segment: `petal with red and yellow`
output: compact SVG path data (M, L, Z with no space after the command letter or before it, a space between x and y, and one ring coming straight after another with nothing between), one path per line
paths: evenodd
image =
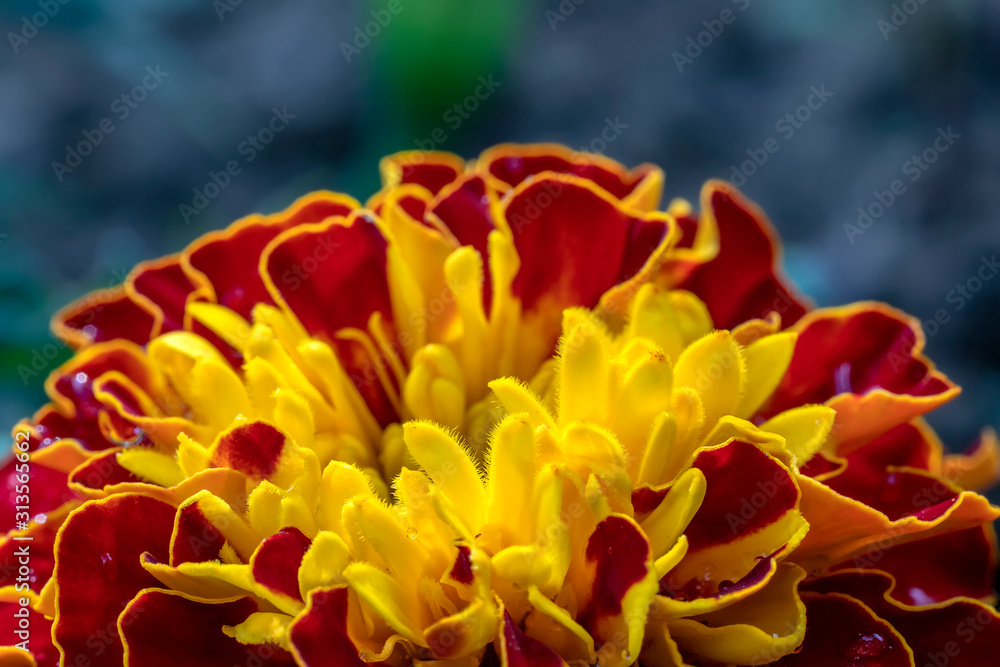
M544 358L551 354L561 329L563 311L570 307L600 308L611 315L624 316L629 302L641 285L652 280L663 257L676 240L677 230L672 220L664 213L638 214L592 182L573 175L545 174L516 186L502 199L502 212L521 265L512 282L513 295L520 301L522 330L518 337L520 348L516 356L515 375L530 377Z
M954 398L961 391L935 368L923 354L924 336L917 320L883 304L867 302L841 307L813 311L801 319L794 328L799 334L791 363L766 409L769 416L804 404L823 403L837 411L836 421L829 441L842 456L893 427L912 420Z
M863 563L869 554L899 544L984 525L1000 517L1000 509L991 506L987 499L975 493L965 491L930 473L905 466L887 468L876 485L865 485L866 475L854 475L849 464L843 471L820 482L804 476L797 477L802 494L801 509L812 528L791 558L812 574L821 574L834 565L853 558Z
M117 620L125 607L141 590L158 585L158 581L143 569L139 558L147 550L165 561L175 512L170 504L140 495L122 495L87 503L70 514L58 535L55 547L56 563L53 575L55 582L55 620L52 637L67 665L85 658L94 666L122 665L123 651L118 631Z
M277 304L297 317L310 335L324 339L334 347L346 372L364 398L370 410L383 426L397 419L399 412L399 380L386 357L395 360L397 353L390 343L395 339L394 306L388 272L389 243L370 214L355 212L346 219L336 218L317 224L301 225L275 237L261 255L259 268L270 295ZM316 308L316 304L331 304L324 308Z
M561 656L540 640L527 636L513 620L508 612L504 609L502 626L493 644L501 667L566 667L567 663Z
M11 587L0 588L0 663L7 667L56 667L59 663L59 651L52 645L51 632L52 621L34 609L28 604L21 604L22 600L28 601L24 594Z
M670 637L685 655L691 655L725 664L756 665L768 663L791 653L801 644L807 628L805 606L798 593L798 586L807 574L795 565L784 563L777 567L772 577L761 587L752 586L753 592L711 612L688 618L669 619L665 625Z
M733 438L725 444L701 449L694 455L691 467L699 470L705 478L704 497L683 533L688 543L687 554L661 581L661 590L673 597L691 601L723 593L763 564L795 548L810 528L800 508L800 489L790 471L776 459L752 444Z
M115 439L124 435L132 442L136 437L133 426L106 404L95 393L95 381L106 375L127 378L133 390L148 394L163 394L162 386L140 347L127 341L114 341L93 345L81 351L53 372L46 380L45 389L52 403L39 411L32 420L31 426L38 436L37 443L41 446L31 454L34 462L68 472L89 456L90 451L102 450L120 444Z
M148 587L136 594L116 622L124 647L121 664L131 667L163 667L181 664L194 667L215 667L219 665L251 665L275 667L296 664L291 654L282 648L269 643L245 644L233 636L233 629L246 622L260 611L259 603L250 597L231 598L227 600L205 600L174 591Z
M995 532L992 525L987 524L899 544L873 548L867 553L832 568L832 571L859 568L880 570L892 575L897 584L890 594L899 601L911 605L935 604L957 597L966 597L989 603L995 601L994 578L997 565L997 549Z
M179 254L139 263L131 270L125 281L125 289L131 300L153 317L154 322L150 338L154 338L162 333L183 329L185 320L185 305L190 294L195 290L195 286L184 272Z
M878 665L882 667L914 667L915 654L898 630L858 599L837 593L826 595L805 592L802 596L809 619L802 648L797 652L786 656L772 664L782 667L838 667L849 664L866 665Z
M861 603L886 622L901 636L911 650L917 665L934 664L946 664L952 667L978 667L995 663L1000 647L1000 616L995 609L979 601L960 597L932 604L913 606L896 601L892 595L897 583L889 574L877 571L855 570L836 573L804 584L802 588L825 597L848 597ZM827 623L816 623L810 616L810 627L816 627L821 633L841 626L842 619L832 619Z
M12 589L26 584L28 589L21 592L31 598L33 607L50 579L55 565L54 549L58 531L68 515L79 503L76 501L65 504L47 514L35 515L34 520L24 528L12 531L0 540L0 589Z
M691 239L692 247L696 252L702 242L704 250L691 257L681 256L689 265L679 267L667 262L665 278L670 281L683 277L679 284L671 281L669 287L692 291L706 304L716 328L731 329L746 321L766 317L772 312L779 313L783 326L791 326L809 310L809 304L796 293L790 283L780 272L781 253L777 235L764 213L757 205L747 199L731 184L720 181L708 181L701 192L702 210L696 233L688 231L684 236ZM679 202L672 209L682 219L691 219L690 208ZM709 255L717 236L718 252L711 258L691 268L693 261ZM691 230L690 221L683 223L682 229Z
M714 259L719 252L719 229L710 207L709 190L702 189L704 215L699 215L686 200L678 198L671 201L666 211L676 222L680 233L677 243L661 266L658 279L658 283L668 288L674 288L688 279L696 268Z
M455 154L438 151L409 150L396 153L385 157L380 161L379 168L383 189L371 198L365 206L377 211L382 202L382 195L402 185L410 184L420 186L432 196L436 195L445 187L457 179L466 167L465 160Z
M124 286L120 285L93 292L59 310L51 320L52 332L74 350L82 349L92 344L120 339L142 345L150 340L155 322L154 317L129 298Z
M190 245L181 255L182 267L197 290L197 296L229 308L245 319L249 319L253 308L258 303L272 304L272 293L266 288L266 279L261 274L261 257L270 243L282 233L295 227L322 222L330 218L344 217L361 206L357 201L346 195L325 191L318 191L300 198L285 210L268 216L252 215L235 222L226 229L208 233ZM185 328L191 330L191 323L185 320Z
M619 163L603 155L574 151L567 147L557 144L502 144L485 150L474 163L475 171L501 193L514 188L527 180L540 177L547 172L576 176L591 181L630 208L640 212L652 212L659 207L665 175L660 168L650 164L645 164L629 170Z
M581 609L577 620L594 638L600 646L596 654L601 665L631 665L637 661L642 647L648 611L657 591L658 580L650 544L643 531L633 519L623 515L611 515L598 523L588 541L584 556L591 583L589 591L578 592L578 603Z
M330 664L346 667L363 667L366 663L360 658L358 649L353 643L348 633L348 616L350 612L350 590L344 586L310 591L305 609L289 626L289 637L292 651L298 663L306 667L323 667Z
M29 521L38 515L52 512L74 497L67 487L67 473L43 466L22 462L12 457L0 471L0 493L3 501L0 506L3 513L0 522L0 533L5 533L15 527L18 512L26 512Z

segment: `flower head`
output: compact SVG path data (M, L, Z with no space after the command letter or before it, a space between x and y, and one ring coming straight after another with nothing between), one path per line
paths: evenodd
M971 617L978 624L960 658L971 666L1000 647L992 589L996 547L991 523L1000 513L974 491L996 479L1000 448L989 430L969 455L949 455L921 417L959 392L923 355L919 323L881 303L815 310L781 277L775 233L761 212L727 183L706 183L698 211L681 199L659 212L664 174L652 165L629 170L610 160L552 145L495 147L470 164L450 154L405 152L382 161L383 188L364 205L344 195L315 192L278 214L245 218L174 255L137 266L123 286L94 294L58 313L52 326L77 352L45 385L52 402L15 428L17 458L4 469L13 519L20 475L29 470L32 520L11 529L0 549L8 565L29 537L33 554L26 590L9 566L0 583L0 605L13 610L26 595L33 632L29 653L4 647L0 655L36 664L122 664L475 665L711 665L911 663L950 640L950 630Z

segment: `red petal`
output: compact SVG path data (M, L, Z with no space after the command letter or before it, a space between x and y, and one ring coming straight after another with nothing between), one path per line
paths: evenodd
M952 398L958 389L922 355L924 337L916 320L900 312L880 304L863 303L841 308L814 311L795 326L799 334L792 360L767 409L769 415L806 404L826 402L838 412L834 433L840 443L858 443L876 436L897 425L908 421Z
M347 632L348 599L349 591L346 587L327 590L315 590L310 593L306 610L295 620L290 629L290 640L298 661L306 667L324 667L329 664L346 667L364 667L365 663L360 659L358 650L351 641Z
M460 244L471 246L482 256L484 272L483 295L484 311L489 314L492 296L492 283L489 263L488 234L496 228L490 209L490 194L484 179L477 175L469 175L457 181L443 191L431 210L431 214L437 216L443 225L453 234Z
M51 628L52 622L28 606L23 606L16 602L0 602L0 655L0 663L8 667L31 664L28 655L33 657L38 667L56 667L59 663L59 651L53 646L51 638ZM19 649L6 649L13 652L8 654L5 649L24 641L28 642L29 654L25 654ZM28 625L27 629L21 628L19 624L23 619ZM23 658L24 662L16 662L17 657ZM20 635L16 632L25 633Z
M154 325L153 317L129 298L123 285L112 288L96 291L58 311L52 321L52 329L55 334L73 348L81 348L96 342L123 339L143 345L149 341Z
M763 212L728 183L713 181L706 184L702 199L709 202L702 214L713 216L718 226L720 247L716 257L696 268L678 287L694 292L706 305L717 328L730 329L745 321L765 317L774 310L780 314L783 325L790 326L806 313L807 307L778 274L780 252L776 234Z
M831 569L873 567L893 575L897 583L892 596L905 604L920 605L941 602L960 596L983 600L992 595L996 562L995 539L989 527L975 527L894 546L890 544L881 549L872 549L867 553Z
M66 654L67 665L86 657L94 667L121 665L123 652L116 628L116 620L127 603L142 589L159 585L158 581L142 568L139 557L147 550L160 561L166 561L175 508L165 503L145 496L127 494L87 503L70 515L60 532L56 548L56 566L54 574L57 583L56 600L57 617L53 632L55 641Z
M51 577L55 564L54 550L57 533L69 509L45 518L44 523L33 523L25 530L10 534L0 545L0 588L26 583L32 591L39 594ZM27 565L21 561L26 548L28 552ZM26 565L29 571L25 577L21 569L21 565ZM30 540L19 540L14 537L30 537Z
M823 483L838 493L863 503L884 514L893 521L912 515L924 521L931 521L940 516L954 504L960 492L931 474L904 470L883 470L881 476L862 474L854 475L850 463L844 472L828 479ZM860 471L868 472L863 466Z
M268 288L275 301L283 304L297 316L310 334L324 337L335 345L341 361L376 417L384 425L395 419L395 413L379 382L373 381L376 365L385 361L371 359L359 343L336 338L337 331L349 327L367 331L370 316L380 312L391 333L392 311L386 267L387 242L367 214L350 217L349 222L337 221L301 226L276 238L262 259L262 267L266 267Z
M248 320L255 303L273 303L259 272L260 257L267 245L282 232L298 225L320 222L332 217L348 215L356 206L356 202L342 195L321 191L301 198L285 211L271 216L251 216L235 223L225 230L208 234L191 245L185 252L184 262L192 280L214 295L215 302L232 309Z
M464 160L458 156L450 153L418 150L400 152L383 158L380 164L380 168L384 188L396 187L401 184L414 184L422 186L432 194L436 194L447 185L455 180L466 166Z
M650 168L644 165L630 173L620 164L603 156L573 151L565 146L549 144L520 146L509 144L495 147L483 153L481 161L488 173L512 189L527 179L547 171L573 175L592 181L618 199L623 199L630 194L649 172Z
M253 665L259 667L275 665L293 665L294 661L288 652L269 644L244 645L223 633L222 626L235 626L244 621L253 613L258 611L257 603L250 597L224 602L195 601L173 591L150 589L139 594L120 619L120 625L127 649L127 660L123 663L131 667L174 667L179 664L188 667L216 667L224 665Z
M496 641L496 649L501 657L501 664L505 667L562 667L566 664L558 654L542 642L526 635L521 630L505 609L504 616L503 632L498 635Z
M256 421L238 425L221 435L210 463L212 467L232 468L258 479L268 478L277 471L282 454L285 450L286 438L285 434L273 426L264 422Z
M298 572L303 558L311 545L311 540L295 527L285 527L275 534L265 539L256 550L251 560L252 575L257 583L277 592L297 600L301 600L298 579Z
M1000 651L1000 615L985 605L965 600L932 607L907 608L886 599L894 583L887 574L871 571L863 573L857 571L831 575L805 584L802 588L822 593L842 593L858 599L893 626L905 639L913 651L918 665L946 665L950 667L978 667L995 664Z
M153 335L183 329L186 300L195 287L182 269L180 256L170 256L137 265L131 272L126 282L126 288L132 299L153 316L155 321Z
M806 605L807 622L805 638L800 652L787 655L774 664L784 667L800 666L807 667L841 667L845 665L892 667L912 667L913 662L906 648L906 643L890 625L853 599L844 596L806 595L802 597Z
M67 474L40 465L20 462L12 458L0 471L0 493L3 499L0 521L0 534L5 533L15 527L15 516L18 506L27 506L32 517L55 509L76 496L67 488Z
M204 515L198 503L194 502L186 505L177 511L170 541L169 556L169 565L174 567L187 562L202 562L219 559L221 551L226 541L224 537L211 521Z
M150 389L152 382L148 363L141 349L121 341L96 345L80 353L54 372L46 381L46 389L63 419L51 417L43 424L39 424L39 434L51 439L70 438L77 440L84 448L95 450L105 449L116 444L108 440L100 422L101 417L122 422L115 425L116 430L131 430L131 426L125 422L112 410L108 410L94 395L94 381L107 372L117 371L128 377L140 388Z
M119 449L95 456L82 465L73 470L69 477L69 483L78 484L86 488L100 490L112 485L127 483L139 483L143 481L118 464L117 457Z
M513 293L521 299L524 311L545 310L560 314L564 308L575 306L594 307L605 292L634 274L640 261L645 262L669 229L661 222L634 217L613 200L598 191L589 182L573 177L561 176L540 178L515 190L506 203L505 214L521 264L513 283Z

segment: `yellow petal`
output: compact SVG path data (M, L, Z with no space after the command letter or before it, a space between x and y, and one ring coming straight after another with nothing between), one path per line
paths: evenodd
M330 531L321 531L314 538L301 563L298 574L299 590L303 599L307 599L309 591L316 589L342 585L347 582L342 573L351 560L350 550L341 537Z
M369 563L360 562L349 565L344 571L344 576L353 590L394 630L418 646L428 647L422 635L427 615L421 612L419 601L414 598L411 593L405 590L397 580Z
M404 439L410 453L434 483L454 504L456 510L473 532L478 532L485 516L485 490L477 468L463 447L451 435L441 428L428 422L410 422L404 425Z
M743 349L746 366L745 391L738 408L733 414L738 417L748 418L754 415L776 389L790 364L798 334L794 332L783 332L759 339Z

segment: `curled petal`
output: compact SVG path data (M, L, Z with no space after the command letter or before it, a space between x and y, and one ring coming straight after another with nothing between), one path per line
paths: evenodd
M379 166L384 190L388 190L404 184L413 184L420 185L433 195L455 180L464 169L465 161L460 157L450 153L416 150L400 152L383 158Z
M763 558L800 541L808 526L799 509L800 492L789 471L775 459L751 444L735 439L723 445L700 450L691 464L703 472L706 482L705 498L684 532L690 545L686 558L667 577L668 586L692 598L714 593L713 587L742 578Z
M150 338L155 337L161 333L184 328L185 306L189 295L194 291L195 287L183 270L179 256L169 256L156 260L140 263L130 273L124 286L130 298L153 317L154 322Z
M982 491L993 487L1000 478L1000 442L995 431L986 428L979 438L968 451L962 454L950 454L945 456L942 465L942 473L945 478L965 489L975 491Z
M272 303L269 292L259 272L259 260L267 245L282 232L295 226L310 223L318 223L332 217L345 216L360 205L348 196L323 191L319 191L301 198L286 210L272 216L251 216L232 224L228 229L207 234L187 248L182 256L182 263L188 276L199 288L199 292L214 302L233 310L245 318L249 318L254 305L258 303Z
M519 185L504 200L504 215L520 260L520 269L513 280L513 294L521 300L525 322L538 335L528 335L532 348L523 352L526 377L551 350L559 332L561 311L572 306L595 307L609 290L629 281L672 236L674 229L667 218L656 215L638 216L592 183L573 176L557 176L551 174Z
M910 605L934 604L958 597L987 600L994 596L993 581L997 562L996 541L992 526L986 525L960 530L900 544L876 544L865 553L832 569L855 568L875 568L893 576L897 584L892 592L893 598Z
M488 177L502 190L515 187L533 177L538 177L546 172L573 175L592 181L614 197L641 211L655 210L659 205L663 182L663 171L652 165L643 165L629 171L620 164L602 155L578 152L557 144L540 144L523 146L506 144L494 147L482 153L476 163L477 173Z
M94 343L121 339L142 345L150 340L155 322L154 317L129 298L123 285L91 293L57 312L51 323L52 330L58 337L74 349L80 349Z
M720 247L714 258L696 267L677 287L694 293L705 302L716 326L729 329L749 320L768 317L773 311L778 313L784 326L792 325L807 312L807 305L779 273L780 251L776 233L763 212L728 183L710 180L702 190L702 216L714 220L715 225L708 224L708 230L717 225Z
M795 327L799 334L791 364L767 409L770 415L807 403L825 403L838 413L831 437L838 445L840 453L845 454L866 441L943 404L958 394L959 390L923 356L924 337L917 320L881 304L862 303L840 308L818 310L804 317Z

